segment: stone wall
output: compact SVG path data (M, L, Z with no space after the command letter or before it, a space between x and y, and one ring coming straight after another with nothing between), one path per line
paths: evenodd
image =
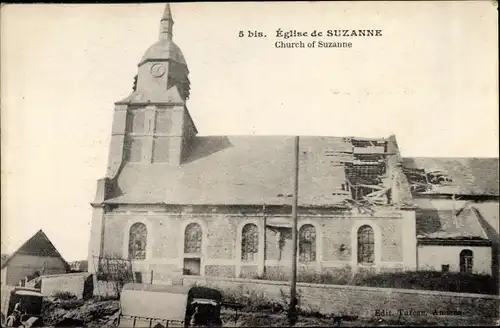
M118 293L116 285L114 282L102 281L96 281L94 278L94 283L93 296L95 297L112 298L116 298L118 297Z
M299 299L299 305L302 309L310 311L317 311L324 314L340 313L365 317L374 317L377 311L390 311L395 312L400 309L406 311L417 311L425 313L430 316L437 314L447 314L462 315L468 317L497 317L500 305L500 297L487 295L396 289L350 286L325 285L315 284L297 283L297 292ZM259 298L268 300L272 302L289 302L285 299L289 294L290 288L287 282L238 279L228 279L212 277L197 277L183 276L183 284L188 286L196 284L217 288L227 295L231 294L237 296L252 295L259 295Z
M155 281L175 269L182 269L184 261L184 228L191 222L199 223L203 231L202 253L200 257L200 275L213 276L252 278L267 273L289 272L292 247L289 231L290 218L286 216L268 216L216 213L191 213L187 212L167 213L145 208L132 210L116 210L105 215L103 252L104 256L128 258L128 232L133 223L143 222L148 228L146 259L132 262L133 272L140 272L145 277L151 277L151 271ZM342 270L347 266L357 267L357 230L361 225L370 224L375 231L375 264L371 266L382 271L414 269L416 253L414 243L403 235L408 224L414 225L414 221L398 212L389 211L371 216L353 213L347 213L324 216L310 216L306 215L299 217L299 228L305 224L312 224L316 231L316 258L311 262L299 263L301 271L312 274L332 272ZM242 228L249 223L257 225L259 232L259 252L252 262L241 261ZM280 220L281 227L276 227L276 220Z
M87 299L93 296L93 283L92 274L88 273L70 273L72 274L54 275L41 276L41 291L44 295L51 296L59 292L68 292L74 295L79 299Z

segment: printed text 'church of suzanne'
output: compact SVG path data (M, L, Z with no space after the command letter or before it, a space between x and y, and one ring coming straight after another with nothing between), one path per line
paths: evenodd
M165 282L173 271L188 275L231 277L288 276L291 271L291 210L293 187L293 137L267 136L200 136L187 108L190 91L189 71L183 53L173 41L173 18L168 4L160 22L159 40L148 49L140 62L133 92L126 98L115 103L107 176L98 181L96 197L92 204L93 210L89 254L89 271L95 270L95 258L108 257L130 259L133 271L147 281ZM498 219L498 159L454 158L402 158L395 138L317 137L299 137L298 263L299 273L334 273L338 270L372 270L377 272L426 269L490 273L497 271L494 259L498 240L492 240L488 223Z

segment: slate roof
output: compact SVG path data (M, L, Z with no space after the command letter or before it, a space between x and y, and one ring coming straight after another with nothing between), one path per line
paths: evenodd
M167 164L154 164L150 165L130 163L125 164L117 179L114 191L108 194L105 203L146 204L163 203L177 205L276 205L291 204L291 195L293 191L293 137L281 136L198 136L193 139L189 156L180 166L174 167ZM343 205L345 199L351 198L349 192L341 190L341 186L345 181L345 172L341 162L345 160L352 160L352 145L349 138L302 136L300 140L299 183L299 206L328 206ZM452 186L437 186L431 193L439 194L498 195L498 183L499 179L497 158L419 158L403 158L403 167L425 169L426 172L443 171L453 179Z
M141 63L147 60L159 60L163 59L164 60L168 59L173 60L186 65L185 58L181 50L172 40L167 40L163 39L158 41L147 49L141 60Z
M423 169L427 172L436 171L442 171L452 178L453 182L450 186L440 186L430 193L439 194L447 194L476 195L488 195L499 196L499 158L441 158L419 157L416 158L403 158L403 167L410 168Z
M471 207L467 207L456 212L459 214L454 219L453 211L449 210L422 209L416 210L416 226L417 238L436 239L487 239L487 237L479 222L475 212Z
M27 255L49 257L59 257L66 265L69 268L68 264L60 254L55 247L50 241L46 235L42 230L40 230L36 233L13 253L7 258L3 261L1 268L6 267L10 260L17 255Z
M211 205L276 205L291 204L291 198L286 196L293 194L293 137L273 136L205 136L207 137L194 137L189 158L179 167L157 164L152 165L136 164L126 164L118 177L116 191L107 198L106 203L153 203ZM349 192L341 190L341 184L345 182L345 174L343 166L338 163L347 157L343 152L352 152L352 145L348 139L336 137L306 137L300 137L299 150L299 205L319 206L339 204L349 197ZM326 150L334 150L338 152L330 156L325 155Z
M476 203L472 206L479 212L479 216L486 221L486 225L490 227L494 231L496 235L496 239L498 240L500 231L500 206L499 202L484 202L482 203Z

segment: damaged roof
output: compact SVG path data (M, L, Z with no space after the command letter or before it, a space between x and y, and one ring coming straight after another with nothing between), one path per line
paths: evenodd
M125 164L118 177L116 189L108 196L106 203L156 203L206 205L224 204L229 205L278 205L291 204L293 189L293 157L294 144L293 137L273 136L207 136L193 138L190 155L179 167L160 164L145 165L141 164ZM345 171L341 162L350 156L346 153L352 152L352 145L348 139L337 137L321 137L305 136L300 138L299 147L299 204L305 206L328 206L342 203L345 199L350 198L350 192L342 190L342 185L345 181Z
M441 158L419 157L416 158L403 158L403 167L411 169L420 169L429 172L440 171L448 176L451 180L450 182L442 185L433 185L433 189L424 194L448 194L471 195L484 195L499 196L499 162L498 158Z
M416 226L417 238L434 239L487 239L487 237L474 210L470 207L466 207L456 212L456 217L453 210L420 209L416 211Z

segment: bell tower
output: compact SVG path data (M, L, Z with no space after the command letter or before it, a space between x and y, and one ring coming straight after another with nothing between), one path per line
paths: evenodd
M188 155L191 138L195 136L197 131L186 106L186 102L190 94L189 71L184 57L180 49L173 41L173 27L174 23L169 3L166 5L160 23L158 40L147 49L139 63L132 93L124 99L115 103L115 108L108 166L108 178L114 177L123 165L132 164L166 164L174 166L181 165L184 158Z

